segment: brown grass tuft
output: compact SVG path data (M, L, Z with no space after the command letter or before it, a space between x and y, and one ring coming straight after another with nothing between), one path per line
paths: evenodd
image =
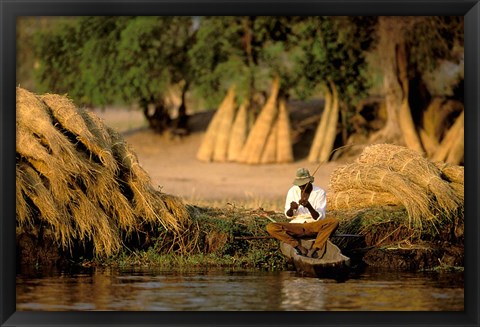
M365 148L357 160L358 163L369 165L383 166L401 174L424 189L427 192L431 192L435 197L438 204L437 207L447 213L455 212L460 206L462 201L458 197L453 189L441 177L441 171L431 162L425 158L419 152L400 146L389 144L375 144Z

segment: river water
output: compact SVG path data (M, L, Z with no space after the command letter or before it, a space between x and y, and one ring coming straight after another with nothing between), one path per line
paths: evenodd
M339 282L334 280L302 277L291 271L273 272L251 271L211 270L181 272L144 269L128 270L91 268L75 271L30 275L16 275L16 299L17 311L80 311L101 310L130 311L232 311L252 310L269 311L295 311L299 310L326 311L464 311L464 284L463 273L415 273L368 269L359 273L352 274L349 279Z

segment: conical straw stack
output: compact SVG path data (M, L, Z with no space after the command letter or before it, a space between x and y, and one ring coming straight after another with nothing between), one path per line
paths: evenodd
M277 114L277 100L280 84L278 76L273 82L270 96L253 126L247 138L246 143L242 150L241 154L238 161L243 163L254 164L259 164L266 146L267 140L276 118Z

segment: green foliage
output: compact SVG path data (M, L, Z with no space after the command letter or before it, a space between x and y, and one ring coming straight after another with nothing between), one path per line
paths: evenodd
M405 30L405 35L407 46L410 51L409 59L412 67L421 73L431 72L436 68L441 60L448 60L458 62L460 58L459 52L463 53L464 39L464 19L460 16L429 16L425 17L417 17L411 18L411 28Z
M309 96L320 85L328 85L329 80L337 86L341 102L350 104L364 96L369 87L367 74L366 53L371 47L373 43L373 30L377 20L372 17L308 17L294 25L291 41L303 54L295 56L297 69L300 73L300 79L295 90L299 96L304 97Z
M53 28L41 29L35 36L35 52L39 60L39 67L36 72L40 92L68 93L78 103L90 105L103 105L120 101L127 102L160 103L170 85L182 83L191 93L204 99L207 106L216 108L232 84L236 84L239 100L250 100L253 105L269 92L273 75L281 77L281 95L307 98L317 94L323 85L333 82L337 86L345 121L357 100L366 96L372 81L366 62L366 56L374 48L377 37L378 17L355 17L235 16L194 17L177 16L148 17L82 17L58 21ZM411 67L423 72L432 70L440 60L456 58L463 47L463 17L405 17L404 37L410 50Z
M189 77L189 68L185 53L186 47L193 41L192 22L191 17L81 17L73 24L60 24L54 31L38 34L36 40L37 51L40 58L40 68L36 75L42 89L58 93L67 93L79 103L91 105L104 105L117 101L123 101L127 103L143 100L154 102L163 96L169 86Z

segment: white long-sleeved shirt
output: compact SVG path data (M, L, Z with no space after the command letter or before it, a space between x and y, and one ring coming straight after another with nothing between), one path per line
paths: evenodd
M308 209L300 204L297 210L294 210L293 217L288 217L286 213L290 208L290 204L293 200L298 204L301 198L301 190L299 186L293 185L289 190L286 197L285 206L285 210L284 212L288 219L291 219L290 223L300 223L311 222L316 221L312 217ZM314 185L308 200L312 206L319 214L318 219L324 219L326 211L326 192L321 188Z

